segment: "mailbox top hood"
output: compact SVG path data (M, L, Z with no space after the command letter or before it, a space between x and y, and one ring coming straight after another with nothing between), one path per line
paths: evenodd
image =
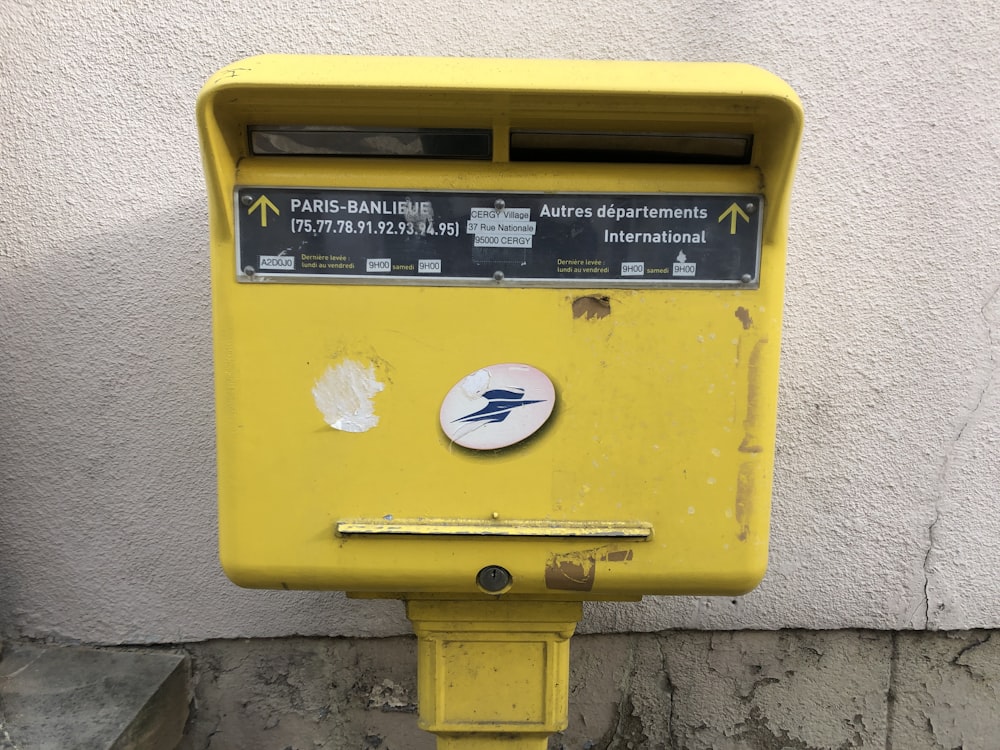
M260 126L270 130L311 128L416 129L491 130L498 135L492 158L505 160L510 131L537 135L520 137L522 149L543 144L537 133L554 133L740 136L758 138L777 128L773 140L797 141L786 137L788 129L801 130L801 106L793 90L779 78L759 68L740 63L688 63L273 55L248 58L221 70L206 84L199 99L200 120L212 115L235 125Z
M210 185L224 186L228 194L237 165L245 159L410 159L518 163L619 163L755 169L772 210L784 212L802 128L802 108L794 91L777 76L749 64L284 55L250 57L220 70L204 87L198 100L198 120ZM212 197L224 205L229 199L220 194Z
M630 94L652 96L668 95L703 100L707 97L730 99L762 98L787 100L792 108L799 109L798 99L793 90L778 77L758 67L743 63L663 62L449 58L381 57L321 55L263 55L244 59L220 70L207 84L206 90L254 87L285 90L337 88L368 92L375 90L473 93L537 94L563 96L567 94Z
M754 66L737 63L682 63L280 55L246 58L218 72L203 88L198 105L201 124L215 120L225 130L239 130L239 138L230 145L236 158L254 155L334 155L490 159L494 161L647 161L658 163L753 164L771 160L774 145L798 142L788 134L801 130L802 110L794 91L779 78Z

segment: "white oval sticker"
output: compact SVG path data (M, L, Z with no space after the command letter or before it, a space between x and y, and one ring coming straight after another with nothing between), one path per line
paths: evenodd
M474 372L463 378L448 392L441 405L440 420L443 431L456 444L475 450L491 450L506 447L521 441L533 434L547 421L555 406L555 392L553 384L545 374L533 367L523 364L508 363L492 365Z

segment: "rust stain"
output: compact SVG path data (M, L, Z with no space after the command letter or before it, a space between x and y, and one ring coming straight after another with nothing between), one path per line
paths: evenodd
M611 312L610 297L606 296L589 295L574 299L572 303L573 318L584 318L588 320L595 318L601 319L609 316Z
M747 396L747 410L744 422L744 437L739 447L739 451L743 453L761 453L763 449L756 434L761 383L760 360L762 347L769 342L767 338L761 338L755 343L750 355L748 363Z
M746 541L750 532L749 521L753 510L755 481L754 462L745 462L740 465L737 480L737 488L735 502L735 518L740 528L737 537L741 541Z
M735 316L742 324L744 331L749 329L753 326L753 321L748 310L741 306L736 309Z

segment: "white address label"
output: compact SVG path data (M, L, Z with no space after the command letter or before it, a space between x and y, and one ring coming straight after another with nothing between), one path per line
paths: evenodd
M696 274L697 263L684 262L686 263L673 263L673 277L694 277Z
M263 256L258 256L258 265L260 271L280 270L291 271L295 271L295 257L282 255L274 256Z
M645 262L625 262L621 264L621 276L625 277L628 276L643 276L645 272L644 270Z

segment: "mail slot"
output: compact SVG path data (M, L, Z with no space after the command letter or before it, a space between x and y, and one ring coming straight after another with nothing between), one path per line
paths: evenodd
M326 589L401 596L411 592L565 599L636 597L645 594L737 594L755 587L766 569L789 196L801 129L801 106L786 83L751 65L714 64L267 56L242 61L218 73L200 94L198 118L209 196L221 559L228 577L246 587Z

